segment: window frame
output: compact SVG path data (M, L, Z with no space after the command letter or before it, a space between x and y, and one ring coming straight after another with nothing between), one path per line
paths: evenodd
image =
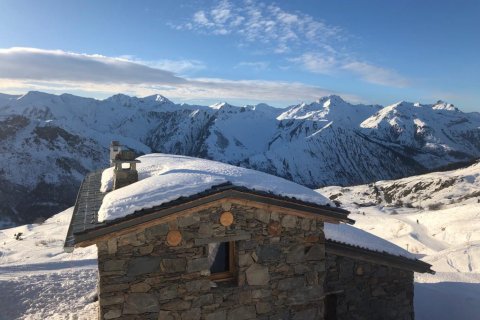
M229 270L227 271L210 274L209 278L210 278L211 281L218 282L230 281L235 280L236 276L236 266L235 262L236 250L235 241L223 241L229 243L228 249L229 261Z

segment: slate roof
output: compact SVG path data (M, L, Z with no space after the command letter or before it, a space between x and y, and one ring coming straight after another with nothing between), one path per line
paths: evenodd
M101 178L103 170L99 170L88 174L83 181L79 189L72 217L67 234L64 246L66 248L73 248L75 244L74 234L86 231L92 228L99 226L97 215L99 209L102 203L105 193L100 192Z

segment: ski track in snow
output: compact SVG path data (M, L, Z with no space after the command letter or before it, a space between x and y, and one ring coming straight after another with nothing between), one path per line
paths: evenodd
M409 233L413 238L422 243L433 250L438 251L444 250L448 248L448 244L442 241L436 239L428 235L428 229L421 224L413 221L408 217L398 216L394 219L397 219L409 225L413 230Z

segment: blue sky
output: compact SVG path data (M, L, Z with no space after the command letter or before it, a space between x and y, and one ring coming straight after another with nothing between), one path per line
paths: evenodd
M440 99L453 103L465 111L480 111L480 18L480 1L411 1L347 0L325 1L315 0L293 1L181 1L128 1L42 1L6 0L0 2L0 93L23 93L31 89L59 93L67 92L92 97L103 98L118 92L142 96L159 93L175 101L206 104L224 100L237 104L265 102L280 107L303 101L311 101L334 92L353 102L388 104L403 100L431 103Z

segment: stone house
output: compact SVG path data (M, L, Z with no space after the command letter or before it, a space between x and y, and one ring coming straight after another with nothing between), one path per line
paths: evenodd
M186 157L155 154L134 159L124 151L119 151L112 160L114 167L87 175L80 188L65 244L66 250L95 244L98 248L99 292L99 319L179 319L183 320L296 319L413 319L413 272L433 272L428 264L418 260L393 244L350 226L354 221L347 217L350 212L331 206L329 200L311 190L280 178L211 161Z

